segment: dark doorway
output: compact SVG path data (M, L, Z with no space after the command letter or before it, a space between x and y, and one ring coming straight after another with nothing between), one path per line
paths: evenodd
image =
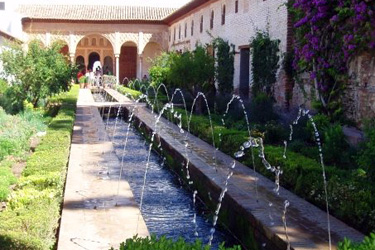
M94 67L93 66L94 62L99 61L100 61L100 55L98 53L94 52L92 52L91 54L90 52L89 59L88 66L87 66L89 70L96 70L92 68Z
M109 75L113 75L113 62L112 57L108 56L107 56L104 58L103 73Z
M76 59L76 65L77 65L79 70L81 70L81 69L85 68L85 61L83 56L78 56Z
M133 79L136 78L136 73L137 67L136 69L137 57L137 47L129 46L122 46L121 49L120 60L119 58L120 64L120 81L122 82L125 77L129 79Z
M248 48L244 48L240 49L240 82L239 93L242 99L246 99L245 100L249 98L249 77L250 57L250 49Z

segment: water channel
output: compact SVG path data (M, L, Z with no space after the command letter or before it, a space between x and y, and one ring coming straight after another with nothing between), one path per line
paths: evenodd
M213 223L208 219L211 212L206 209L203 203L198 200L194 206L192 191L185 189L181 179L164 164L164 160L156 152L152 151L150 157L141 211L143 217L150 233L159 236L165 235L169 238L177 239L182 236L187 242L193 242L198 238L205 244L209 243L210 231ZM118 157L120 161L124 157L123 168L123 176L129 183L135 197L136 202L140 205L145 170L149 148L149 144L137 130L120 118L116 121L116 117L107 117L106 111L100 111L103 115L103 121L106 125L107 134L112 141L114 148L114 157ZM239 245L238 241L228 232L224 228L217 227L214 236L212 243L212 249L217 249L220 243L225 242L225 246ZM123 157L124 145L128 128L130 128L128 134L128 139L125 153ZM103 97L98 94L94 94L95 101L103 101Z

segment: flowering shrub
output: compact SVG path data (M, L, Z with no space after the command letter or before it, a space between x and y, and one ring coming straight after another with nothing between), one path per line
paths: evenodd
M310 73L310 78L314 81L315 93L316 97L320 104L319 108L333 118L340 116L342 114L341 101L341 94L347 83L348 77L347 73L348 69L348 63L353 56L362 50L371 48L375 48L375 0L293 0L289 7L295 18L295 56L293 64L294 68L301 72L304 71Z

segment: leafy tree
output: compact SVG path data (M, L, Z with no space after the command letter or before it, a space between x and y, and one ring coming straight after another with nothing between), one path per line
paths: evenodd
M171 59L174 56L171 54L175 52L168 53L164 52L159 56L157 57L151 62L152 65L149 70L149 74L151 78L151 84L155 87L159 86L162 83L167 84L167 77L169 73L170 69Z
M251 43L253 50L252 64L253 74L253 85L252 90L254 97L261 92L265 93L270 99L273 95L273 85L276 81L276 73L279 67L278 63L279 61L279 45L280 41L271 39L268 33L264 32L257 32L254 38Z
M206 49L198 44L194 51L190 52L188 51L181 54L173 54L170 67L170 71L168 75L168 80L173 83L178 87L188 90L188 91L192 96L196 96L200 92L208 92L214 88L213 80L214 74L214 58L208 54ZM197 103L195 112L202 113L202 104L200 99Z
M69 83L75 71L75 67L71 65L66 57L60 53L61 44L56 43L50 47L46 48L41 47L39 41L32 41L29 45L28 51L25 54L20 44L11 44L11 48L3 51L0 55L0 61L2 59L5 75L9 77L10 86L5 93L5 103L3 103L8 112L14 113L20 111L23 107L22 103L25 101L31 102L34 107L38 106L39 102L53 95L69 89Z
M231 94L233 90L234 61L234 56L235 52L234 49L234 45L229 45L227 40L225 41L219 37L215 39L214 38L213 43L216 50L216 62L217 64L215 70L215 76L218 83L218 87L220 95Z

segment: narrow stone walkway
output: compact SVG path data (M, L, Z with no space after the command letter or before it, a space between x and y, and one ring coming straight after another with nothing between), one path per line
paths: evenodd
M228 172L228 168L235 162L234 174L230 179L226 196L234 208L233 212L240 213L252 223L248 226L256 227L255 231L263 236L262 237L274 244L273 246L265 245L263 249L285 249L289 240L291 249L306 250L329 250L328 237L327 216L325 212L281 187L277 196L274 191L275 183L250 169L229 156L218 151L214 154L215 150L212 146L192 135L185 137L186 133L182 134L177 126L164 119L160 119L157 129L157 134L172 148L178 152L185 152L185 141L189 143L187 155L191 164L207 177L209 181L223 189ZM364 236L359 232L333 217L330 215L332 243L332 249L336 249L337 243L345 237L358 241L362 240ZM151 114L150 110L144 107L136 107L135 116L148 127L153 130L155 126L155 114ZM129 99L113 90L107 90L110 95L120 102L129 103ZM284 226L283 217L285 200L289 201L290 205L287 209L286 215L287 235ZM216 156L217 172L213 166L213 156Z
M79 94L70 155L61 222L58 244L58 250L90 249L89 250L118 248L120 243L135 235L144 236L150 235L136 203L129 185L125 180L118 181L121 164L113 151L113 147L105 131L104 125L95 102L89 89L81 89Z

